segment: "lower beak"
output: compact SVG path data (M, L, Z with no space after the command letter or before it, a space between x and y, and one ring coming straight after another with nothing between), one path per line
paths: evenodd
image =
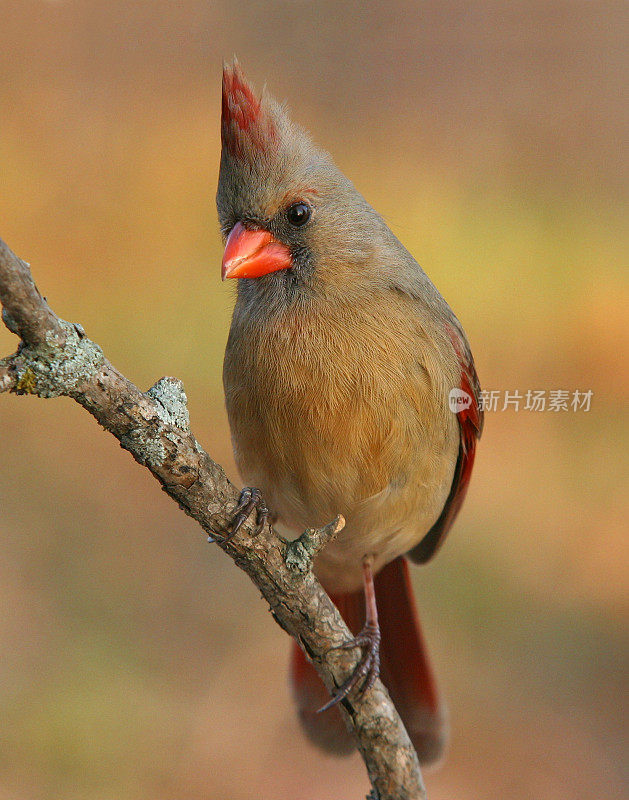
M222 261L222 279L231 278L253 278L291 267L292 261L290 250L265 230L251 230L244 227L242 223L238 221L231 231L227 239Z

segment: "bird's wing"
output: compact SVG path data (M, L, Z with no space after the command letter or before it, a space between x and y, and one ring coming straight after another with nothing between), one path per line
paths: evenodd
M470 479L474 461L476 444L481 435L483 424L483 414L480 385L468 343L458 322L455 317L451 324L446 325L461 367L460 389L467 393L471 399L470 405L457 413L460 436L459 451L450 492L440 516L430 530L423 538L408 554L415 563L424 563L431 559L443 542L463 503Z

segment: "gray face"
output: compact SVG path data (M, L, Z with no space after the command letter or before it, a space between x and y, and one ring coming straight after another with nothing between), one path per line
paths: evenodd
M329 281L346 273L346 282L355 280L373 251L374 234L383 224L381 219L367 204L354 187L334 165L327 154L316 149L305 132L291 126L290 138L278 148L259 153L252 160L237 158L225 148L222 154L217 200L218 213L222 233L226 237L237 221L248 227L265 229L291 250L293 268L244 282L259 285L259 290L267 293L270 286L277 284L278 291L289 291L292 297L299 288L312 292L323 289L322 282ZM304 224L297 224L294 218L295 206L302 204L307 207L309 215Z
M224 90L222 130L223 142L217 198L218 214L222 232L225 238L238 221L246 227L265 229L290 249L293 267L257 278L239 280L239 296L268 308L301 298L341 296L351 302L351 293L390 284L396 261L404 251L379 215L369 206L353 185L336 167L327 153L315 147L307 133L290 121L284 109L266 94L258 101L240 73L228 73ZM299 225L291 217L291 209L301 202L309 209L308 219Z
M239 221L247 227L265 229L290 249L293 259L294 271L304 277L312 272L312 265L318 237L325 237L325 219L331 205L337 201L340 174L327 156L313 146L307 134L289 123L282 110L282 117L275 124L282 132L282 139L269 141L263 148L258 140L246 141L236 154L226 147L222 151L217 200L218 216L224 237Z

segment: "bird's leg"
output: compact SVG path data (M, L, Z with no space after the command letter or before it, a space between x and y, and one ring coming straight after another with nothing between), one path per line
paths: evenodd
M342 701L352 690L360 684L360 694L366 692L379 676L380 662L379 648L381 637L379 625L372 567L373 563L373 556L365 556L363 560L363 573L366 613L365 625L358 635L344 643L330 649L350 649L356 647L363 649L361 659L348 679L336 689L331 700L318 711L323 712Z
M262 497L261 493L258 489L251 487L244 487L241 492L238 503L229 526L227 535L220 540L224 542L230 541L253 512L257 511L256 520L257 526L254 535L258 535L263 529L269 520L270 513ZM210 541L216 541L215 538Z

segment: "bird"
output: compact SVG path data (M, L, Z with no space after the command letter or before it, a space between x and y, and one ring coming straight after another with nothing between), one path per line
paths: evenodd
M245 486L234 514L230 538L252 514L260 527L270 522L278 533L290 538L343 514L346 527L316 557L314 571L354 634L343 646L360 648L361 657L355 672L330 696L304 652L293 641L289 678L299 717L309 739L325 751L342 756L355 746L336 705L354 692L366 692L380 675L400 714L422 765L440 760L447 742L448 722L418 618L407 561L424 564L437 552L461 507L469 482L483 423L481 391L468 340L460 322L416 260L333 161L265 89L257 95L236 60L223 66L220 165L216 202L223 241L222 279L237 279L236 299L224 358L223 385L235 461Z

